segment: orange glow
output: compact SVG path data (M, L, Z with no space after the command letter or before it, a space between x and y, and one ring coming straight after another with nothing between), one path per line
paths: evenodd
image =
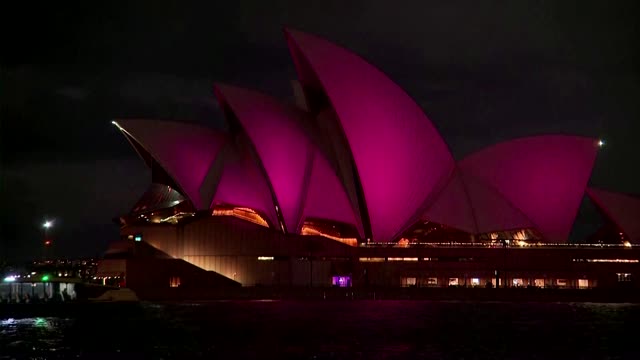
M397 244L397 247L408 247L409 245L409 240L407 238L403 238L399 240Z
M237 207L235 208L218 208L213 210L212 215L215 216L232 216L258 225L263 226L268 228L269 226L266 220L259 214L250 208Z
M386 259L389 261L418 261L418 258L416 257L390 257Z
M306 224L302 226L301 233L303 235L314 235L321 236L355 247L358 245L358 240L355 238L344 238L335 236L325 233L320 230Z
M195 216L195 214L191 212L178 212L178 213L162 219L152 219L152 222L157 223L165 223L177 224L180 220L189 216Z
M525 231L526 230L521 230L517 232L516 232L513 237L514 240L527 240L527 235Z
M178 287L181 285L181 281L180 277L174 276L169 278L169 286L172 287Z

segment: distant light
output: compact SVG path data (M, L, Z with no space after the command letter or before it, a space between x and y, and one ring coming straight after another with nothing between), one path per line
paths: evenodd
M628 241L624 241L623 244L623 246L628 247L632 247L632 244Z
M53 221L45 221L43 225L43 227L48 229L49 228L53 225Z
M180 203L182 201L178 200L176 200L171 203L174 205L176 205Z
M606 144L604 140L602 139L598 140L598 143L597 143L599 147L603 147Z
M47 246L51 245L51 241L50 240L46 240L44 244Z
M43 277L42 275L41 281L45 282L48 281L49 281L50 277L48 275L44 275Z
M134 241L138 242L142 241L142 235L135 235L134 240Z
M4 282L14 282L16 279L16 277L14 276L8 276L3 279Z

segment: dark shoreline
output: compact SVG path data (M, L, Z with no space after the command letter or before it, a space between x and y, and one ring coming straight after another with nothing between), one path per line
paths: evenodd
M241 288L213 289L209 290L201 289L177 289L138 291L137 294L141 300L150 301L193 301L224 300L278 300L311 301L406 300L441 301L466 301L479 302L494 301L517 302L585 302L608 303L640 303L640 291L628 289L560 289L514 288L489 289L485 288L327 288L283 288L261 287L246 287Z
M38 303L0 304L0 319L35 317L73 317L87 315L109 308L120 307L135 311L142 308L144 304L153 303L179 304L184 303L202 303L224 301L290 301L303 303L334 302L409 301L488 303L492 302L521 303L609 303L640 304L640 292L620 289L590 289L586 290L568 289L530 289L438 288L386 288L364 289L324 288L266 288L246 288L205 290L171 289L172 291L139 294L140 301L101 302L81 301Z

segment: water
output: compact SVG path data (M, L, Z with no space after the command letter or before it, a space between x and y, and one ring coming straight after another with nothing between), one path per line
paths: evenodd
M640 317L640 306L629 304L509 303L401 301L296 302L292 301L222 301L198 304L144 304L137 306L112 305L90 308L65 317L5 318L0 320L0 359L197 359L201 358L234 359L412 359L419 358L450 359L640 359L640 351L635 336Z

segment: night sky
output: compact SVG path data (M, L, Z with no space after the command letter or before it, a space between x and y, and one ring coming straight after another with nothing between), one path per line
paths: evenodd
M591 184L609 189L640 193L640 152L636 140L640 134L640 27L637 1L413 1L255 1L210 1L206 7L184 7L183 2L85 2L79 7L63 8L60 2L2 14L7 18L1 54L0 179L0 259L26 259L41 256L43 219L54 219L54 251L58 256L70 257L100 254L109 240L118 239L118 228L111 219L127 212L150 183L150 172L110 121L119 118L151 118L180 120L220 127L222 116L212 95L212 83L219 81L258 89L291 101L290 80L296 77L282 33L283 25L318 34L359 54L385 72L417 100L450 145L457 159L488 145L514 137L548 133L561 133L603 137L607 144L598 157Z

